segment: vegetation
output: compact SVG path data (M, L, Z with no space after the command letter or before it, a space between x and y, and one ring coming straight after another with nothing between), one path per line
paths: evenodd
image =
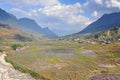
M6 57L6 61L10 62L14 67L16 69L17 69L22 72L28 73L34 77L35 79L50 80L85 80L89 77L97 74L112 73L118 73L120 72L119 69L120 69L118 65L120 61L120 45L119 41L117 41L119 38L119 28L118 28L114 30L116 30L117 31L113 31L113 29L100 32L93 34L79 35L71 36L73 37L62 38L58 40L48 40L42 39L33 41L29 42L31 41L23 42L25 41L17 42L19 41L7 42L2 42L0 43L2 47L0 50L11 47L9 48L11 49L3 50L7 52L8 57ZM92 57L85 53L82 53L82 51L85 51L88 50L95 52L92 55L96 54L97 56L96 57ZM110 41L108 40L113 41L115 42L110 44L102 44L104 45L98 44L105 41ZM16 51L16 49L21 48L24 46L28 46L28 47L20 51ZM106 65L114 65L116 67L110 67L108 66L106 69ZM95 42L95 44L92 44L92 42ZM109 37L108 35L109 33Z
M23 47L19 44L14 44L10 47L14 50L15 50L20 47Z
M93 34L92 34L90 38L92 38L100 40L112 41L113 42L118 41L118 40L120 37L120 27L115 27L117 28L111 28L113 29L103 31L97 32Z
M44 77L34 71L27 68L26 67L19 64L12 60L11 60L7 57L5 57L6 61L11 63L15 69L16 69L24 73L28 73L34 78L38 80L38 79L47 80L51 80L49 79Z
M10 60L15 60L16 63L19 64L23 65L32 70L45 77L46 78L53 80L67 80L71 79L76 80L85 80L90 76L97 74L100 74L102 71L115 72L120 68L115 68L115 70L108 68L106 71L106 68L99 68L98 64L101 62L109 64L113 64L117 62L115 60L119 58L119 50L120 46L119 43L114 44L110 44L102 45L96 44L80 43L72 41L68 42L64 41L48 41L42 40L39 42L35 42L29 43L31 42L25 43L29 47L24 50L20 52L16 52L15 54L8 53L8 56ZM80 54L82 53L80 52L85 50L90 50L94 51L97 55L102 56L100 57L94 58ZM24 42L23 44L20 45L24 45ZM92 71L96 70L95 71L95 72ZM12 45L15 43L11 44ZM106 58L103 57L108 57Z

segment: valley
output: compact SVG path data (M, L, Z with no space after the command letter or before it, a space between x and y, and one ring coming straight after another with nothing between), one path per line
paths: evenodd
M54 27L48 26L50 27L41 27L35 20L28 18L17 18L15 15L11 14L0 8L0 80L120 80L120 21L120 12L111 13L109 14L105 14L96 21L90 24L82 30L81 31L74 34L63 36L59 36L56 34L51 30L48 28L54 28L53 30L57 30L61 28L57 28L56 29L57 24L60 27L59 22L57 23L52 23L55 25L54 26L46 20L45 19L46 23L43 25L47 24L51 25ZM58 17L54 20L51 19L50 14L46 14L49 20L50 18L51 22L55 22L57 20L63 23L65 21L58 20ZM69 25L73 26L73 22L76 21L73 16L72 18L75 20L66 22L65 27L69 22ZM76 25L80 22L77 19L77 23ZM60 33L65 33L63 32L57 31ZM44 17L43 13L41 17ZM72 12L76 15L77 13ZM66 28L65 29L69 32ZM35 12L37 11L32 11Z
M30 72L26 70L28 69L34 71L36 72L32 75L35 79L40 80L86 80L90 77L100 74L118 74L120 69L120 62L119 64L120 58L119 51L120 47L120 43L108 44L103 45L95 44L90 44L80 43L72 41L46 40L39 40L41 41L25 42L16 42L16 44L24 45L28 46L24 49L20 49L16 51L11 49L7 53L7 61L13 64L14 68L26 73L28 73ZM9 46L13 45L14 43L10 42L12 43L9 43Z

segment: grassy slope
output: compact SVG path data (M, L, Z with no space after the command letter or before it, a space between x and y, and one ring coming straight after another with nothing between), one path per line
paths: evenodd
M0 23L0 41L3 42L10 41L8 42L13 41L13 42L16 41L31 41L32 39L31 35L27 34L28 33L23 32L20 30L16 28L14 28L6 24L4 24Z

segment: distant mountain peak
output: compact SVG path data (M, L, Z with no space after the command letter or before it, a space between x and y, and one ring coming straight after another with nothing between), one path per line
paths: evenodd
M18 20L24 20L36 23L33 19L27 18L21 18Z
M96 21L87 26L86 28L79 32L79 34L93 33L99 31L101 31L113 28L113 27L118 26L120 25L120 12L114 12L116 13L105 14L100 18Z

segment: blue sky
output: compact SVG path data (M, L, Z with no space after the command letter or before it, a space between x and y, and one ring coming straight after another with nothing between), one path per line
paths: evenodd
M17 16L17 18L25 17L30 18L36 20L37 23L42 27L47 27L49 28L56 33L56 34L61 36L70 34L78 32L85 28L88 25L99 18L104 14L106 14L114 12L119 12L120 10L120 0L0 0L0 7L8 12L13 14Z

